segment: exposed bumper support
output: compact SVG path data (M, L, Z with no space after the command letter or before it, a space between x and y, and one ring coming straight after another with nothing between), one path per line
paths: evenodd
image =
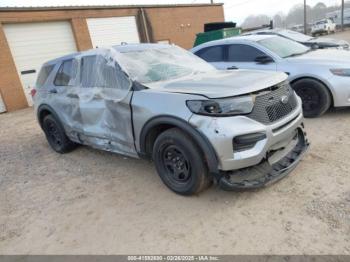
M219 181L219 184L222 189L227 190L252 189L259 188L277 181L288 175L297 165L300 161L307 150L309 146L309 144L304 133L300 128L299 128L296 137L297 141L296 145L282 158L277 162L271 165L267 159L264 160L258 165L230 172L225 172Z

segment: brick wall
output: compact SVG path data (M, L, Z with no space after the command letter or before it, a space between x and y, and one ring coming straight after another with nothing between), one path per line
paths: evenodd
M223 6L202 6L200 7L195 7L189 8L185 7L171 8L155 8L147 9L146 11L152 26L153 35L155 40L165 40L169 39L171 43L174 43L187 49L192 48L195 39L196 33L203 31L204 23L215 22L220 22L224 21Z
M92 48L92 45L86 21L86 18L125 16L136 16L138 23L138 27L141 41L146 42L145 31L145 26L140 26L143 22L139 15L141 15L140 8L132 7L127 8L85 9L61 9L33 10L29 9L25 10L15 10L0 11L0 91L8 111L24 108L27 104L20 81L1 23L36 22L54 21L67 20L71 22L72 27L78 50L81 51ZM152 42L166 40L188 49L192 47L195 39L195 34L203 31L203 23L224 21L223 5L202 5L155 7L143 7L147 26Z
M0 25L0 78L0 90L4 103L6 107L7 111L11 111L27 107L28 106L22 86L21 82L18 75L13 58L12 57L10 49L6 40L4 32L1 23Z

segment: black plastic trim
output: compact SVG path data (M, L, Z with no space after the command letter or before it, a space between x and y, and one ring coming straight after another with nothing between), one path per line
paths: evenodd
M303 157L309 147L309 143L306 137L306 135L300 127L297 134L298 140L297 145L283 158L276 163L270 165L267 159L264 159L260 164L238 170L225 172L219 182L220 187L225 190L229 191L234 190L251 189L255 189L263 187L278 181L286 176L296 167Z
M149 89L149 88L140 83L136 81L133 81L132 84L132 88L130 88L134 91L139 91L147 89Z
M42 111L46 110L47 111L51 113L49 114L52 114L60 124L63 128L63 126L58 115L52 107L46 104L43 104L39 106L37 112L37 118L40 125L42 128L42 124L40 120L40 116L42 112Z

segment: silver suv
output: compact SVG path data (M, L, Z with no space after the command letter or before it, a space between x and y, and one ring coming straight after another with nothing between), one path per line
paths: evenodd
M189 195L197 193L205 189L213 182L218 183L225 190L257 188L278 180L286 175L297 165L308 146L303 124L301 101L286 81L287 77L284 73L244 70L219 71L203 60L177 46L154 44L119 45L109 49L96 49L70 55L44 63L38 78L36 88L32 93L34 98L37 117L50 145L56 152L65 153L70 151L80 144L137 158L147 158L153 160L159 175L167 187L179 194Z

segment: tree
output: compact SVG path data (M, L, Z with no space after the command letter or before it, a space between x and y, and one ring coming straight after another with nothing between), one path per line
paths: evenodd
M327 7L324 3L318 2L312 9L310 14L310 19L313 23L314 22L321 19L325 18L327 13L328 12Z
M303 24L304 18L304 8L303 4L299 4L294 6L293 6L289 12L286 18L286 23L287 27L291 27L291 26L299 24ZM311 8L312 7L308 6L306 8L307 14L310 14Z
M285 26L285 18L282 13L278 13L280 14L276 14L273 18L273 24L274 28L284 28Z
M241 26L243 28L249 28L258 27L264 25L269 24L271 19L269 16L260 14L262 15L251 15L247 17L244 21Z

